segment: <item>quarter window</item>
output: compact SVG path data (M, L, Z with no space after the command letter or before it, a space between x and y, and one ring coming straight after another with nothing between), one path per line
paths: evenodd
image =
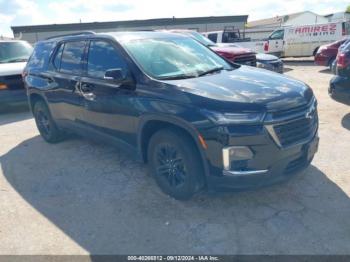
M89 50L88 59L87 71L89 76L99 78L103 78L107 70L112 69L121 69L125 72L127 67L126 64L115 48L107 42L103 41L91 41Z
M79 74L81 73L82 67L81 63L84 51L85 46L85 42L81 42L76 41L78 42L69 42L65 43L65 44L62 56L60 70L62 72L68 73Z

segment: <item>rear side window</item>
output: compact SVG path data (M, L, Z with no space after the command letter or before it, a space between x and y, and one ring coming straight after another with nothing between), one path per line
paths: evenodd
M54 42L41 42L37 43L34 49L33 53L28 62L27 67L27 68L32 69L39 69L41 70L47 68L50 56L56 43Z
M63 51L61 60L60 71L66 73L76 74L80 74L82 70L82 66L81 62L83 57L85 45L85 41L76 41L72 42L66 42Z
M122 57L117 51L110 43L103 41L91 41L89 49L87 69L88 75L92 77L99 78L103 78L107 70L112 69L122 69L125 74L127 66Z

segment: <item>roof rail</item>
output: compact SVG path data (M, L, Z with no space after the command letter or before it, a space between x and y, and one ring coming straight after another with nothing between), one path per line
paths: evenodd
M46 38L46 40L48 40L62 37L69 36L87 35L92 35L96 33L92 31L82 31L80 32L73 33L67 34L65 34L53 36Z

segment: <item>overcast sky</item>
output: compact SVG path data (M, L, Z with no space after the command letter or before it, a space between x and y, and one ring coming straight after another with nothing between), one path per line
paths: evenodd
M253 20L307 10L313 11L320 14L326 14L339 11L344 11L350 0L243 0L137 0L63 0L59 1L47 0L0 0L0 35L12 36L11 25L30 25L60 23L72 23L81 21L83 22L127 20L172 17L216 16L227 15L249 15L249 21Z

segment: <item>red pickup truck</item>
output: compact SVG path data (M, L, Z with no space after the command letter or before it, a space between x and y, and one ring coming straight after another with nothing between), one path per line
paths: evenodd
M189 30L182 30L178 29L180 30L169 30L170 32L184 34L196 39L198 41L205 45L220 55L231 61L235 62L235 63L247 65L256 67L256 53L251 50L246 48L233 46L224 46L218 45L214 43L210 40L201 34L195 31Z

